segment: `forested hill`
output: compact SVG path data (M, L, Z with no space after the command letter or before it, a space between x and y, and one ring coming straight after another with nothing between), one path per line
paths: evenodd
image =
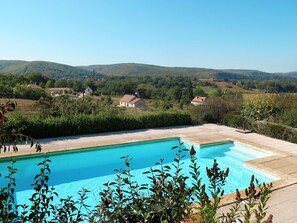
M223 70L224 72L240 74L242 75L251 77L264 76L275 75L273 74L257 70L253 70L237 69L225 69Z
M89 76L94 75L93 71L90 71L76 67L71 66L57 63L41 61L36 61L30 62L24 61L2 60L0 60L0 73L6 74L9 73L14 74L18 74L22 73L26 74L34 72L37 72L49 77L56 78L67 78ZM95 74L96 75L102 75L100 74Z
M216 78L220 79L224 78L235 79L246 79L258 77L270 77L275 75L273 74L259 71L255 70L224 70L212 69L200 68L178 67L169 67L150 65L145 64L127 63L122 64L106 65L95 65L80 67L86 69L90 71L94 70L95 71L106 75L123 76L149 75L152 76L164 76L168 75L173 76L177 76L181 75L202 78Z
M278 75L282 75L283 76L297 78L297 71L295 72L282 73L278 73Z
M93 70L96 72L101 73L106 75L121 76L138 76L142 75L157 76L167 76L165 75L174 76L178 76L182 75L185 76L189 76L201 78L210 78L219 72L214 69L197 68L175 67L169 67L152 65L132 63L121 63L123 64L103 65L95 65L79 67L90 71Z
M27 62L27 61L4 60L0 60L0 72L5 74L10 73L15 74L37 72L42 73L43 75L55 78L66 78L107 75L114 76L142 76L146 75L153 76L189 76L201 79L215 78L220 79L224 79L224 78L236 80L249 79L269 79L279 77L297 77L297 72L273 74L255 70L222 70L202 68L174 67L170 67L132 63L127 63L107 65L73 66L50 62L40 61Z

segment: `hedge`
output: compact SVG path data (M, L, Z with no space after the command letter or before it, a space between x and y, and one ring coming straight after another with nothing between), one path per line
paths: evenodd
M293 128L289 126L279 124L275 123L265 122L256 122L254 125L254 131L258 132L257 133L261 134L274 138L285 140L290 142L297 143L297 131Z
M252 128L252 124L250 120L247 119L240 115L230 114L225 114L223 120L223 124L232 127L237 128L241 128L250 129Z
M192 124L192 120L189 114L180 112L158 112L154 113L147 113L139 116L139 120L142 124L142 128L147 128L164 127L182 125L187 125Z
M243 123L245 127L245 128L253 131L259 134L265 135L270 137L288 141L293 143L297 143L297 131L296 129L289 126L273 123L268 122L258 121L253 122L239 115L228 114L224 116L223 124L231 127L238 128L243 128Z
M28 135L36 139L65 136L100 133L117 131L130 130L145 128L151 128L173 126L193 124L189 114L182 112L154 112L137 115L118 115L110 113L101 113L94 115L78 115L58 117L52 117L44 119L36 117L24 120L9 120L4 124L4 128L9 129L17 129L21 127L21 133Z

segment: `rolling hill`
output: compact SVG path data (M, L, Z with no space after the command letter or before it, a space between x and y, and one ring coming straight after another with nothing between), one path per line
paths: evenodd
M263 72L258 70L254 70L238 69L225 69L223 70L224 72L233 73L240 74L246 76L252 77L261 76L268 76L273 75L273 74L265 72Z
M297 71L295 72L281 73L277 73L277 75L284 76L288 77L297 78Z
M202 78L209 78L213 76L219 72L213 69L197 68L174 67L168 67L152 65L132 63L122 63L124 64L103 65L99 65L83 66L79 67L90 71L94 70L95 72L105 74L103 75L124 76L142 76L146 75L153 76L167 76L165 75L174 76L181 76L179 75L188 76L192 76Z
M230 69L221 70L215 69L180 67L170 67L132 63L126 63L107 65L74 66L71 66L57 63L42 61L36 61L30 62L26 61L6 60L0 60L0 73L6 74L10 73L15 74L37 72L42 73L43 75L55 78L69 78L89 76L97 75L98 76L106 75L111 76L143 76L147 75L152 76L188 76L195 77L199 79L207 79L211 78L222 79L226 78L235 80L250 79L269 79L279 77L293 77L297 78L297 72L285 73L269 73L256 70Z
M167 76L165 75L174 76L179 76L179 75L195 77L202 79L214 78L219 79L223 79L225 78L234 80L253 79L262 79L285 78L287 77L292 78L297 78L297 72L281 73L270 73L257 70L239 69L220 69L197 68L183 67L170 67L151 65L146 64L128 63L121 63L123 64L101 65L79 66L79 68L105 75L120 76L137 76L141 75L158 76Z
M43 75L55 78L79 77L93 75L93 72L85 69L80 68L62 64L50 62L40 61L26 62L28 61L14 61L0 60L0 73L8 74L6 73L18 74L22 73L27 74L33 72L38 72L43 74ZM95 74L98 75L102 75L100 74Z

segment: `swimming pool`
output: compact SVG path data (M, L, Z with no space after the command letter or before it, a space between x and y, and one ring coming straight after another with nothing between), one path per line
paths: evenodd
M92 148L87 148L69 151L49 153L51 171L49 184L54 186L61 199L71 195L74 199L78 197L77 193L80 189L85 188L91 191L87 203L94 204L98 201L98 194L103 188L103 183L113 180L116 176L114 170L126 167L121 157L129 155L132 158L131 163L132 173L139 184L147 183L147 176L142 173L146 171L162 158L164 158L164 163L170 164L174 160L176 151L171 148L178 145L184 141L183 147L190 149L192 144L179 138L171 138L167 139L150 141ZM229 141L223 143L195 146L202 176L204 183L207 183L206 167L211 167L215 158L221 169L226 169L228 166L230 170L225 190L225 194L234 192L237 189L241 190L249 186L250 178L253 174L261 182L271 182L276 180L277 178L271 175L257 171L244 165L242 162L267 156L271 154L250 148L234 142ZM27 203L33 192L31 185L39 169L36 165L44 159L39 155L16 157L15 167L19 170L15 176L17 185L15 193L15 199L18 204L23 204ZM190 165L189 152L185 153L184 163L182 173L189 176L189 163ZM8 158L0 160L0 168L2 176L7 175ZM0 185L1 189L7 182L1 178Z

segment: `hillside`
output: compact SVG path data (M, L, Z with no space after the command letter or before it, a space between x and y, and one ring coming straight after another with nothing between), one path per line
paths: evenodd
M295 72L281 73L277 73L277 75L284 76L288 77L297 78L297 71Z
M270 73L257 70L253 70L237 69L224 69L223 71L230 73L240 74L249 77L254 78L261 77L259 78L272 77L286 77L297 78L297 72L278 73Z
M239 74L250 77L269 76L271 76L275 74L260 71L258 70L254 70L238 69L225 69L222 71L230 73Z
M38 72L43 74L43 75L55 78L59 78L76 77L89 76L94 74L92 73L94 72L83 69L76 67L71 66L57 63L41 61L35 61L31 62L23 61L12 61L0 60L0 73L8 74L6 73L18 74L22 73L26 74L32 72ZM99 75L101 74L97 74L95 75Z
M143 64L129 63L122 63L124 64L104 65L98 65L84 66L79 68L85 69L90 71L94 70L95 72L105 74L103 75L124 76L136 76L140 75L159 76L167 76L165 75L173 76L177 76L181 75L186 76L192 76L200 78L210 78L219 72L213 69L196 68L174 67L168 67L152 65Z
M120 63L122 64L100 65L78 66L79 68L105 75L116 76L137 76L141 75L158 76L167 76L165 75L174 76L179 76L179 75L196 77L201 79L208 78L212 78L223 79L225 78L238 80L245 79L268 79L275 78L288 77L297 78L297 72L279 73L270 73L257 70L239 69L213 69L203 68L181 67L170 67L151 65L146 64L130 63Z
M209 78L237 80L248 79L269 79L279 77L292 77L297 78L297 72L285 73L270 73L254 70L227 69L223 70L200 68L174 67L170 67L132 63L127 63L107 65L73 66L50 62L40 61L36 61L30 62L26 61L6 60L0 60L0 72L5 74L9 73L16 74L24 73L25 74L32 72L39 72L46 76L57 78L72 78L76 77L109 75L112 76L142 76L146 75L153 76L189 76L201 79L209 79Z
M93 71L100 73L104 75L123 76L136 76L140 75L159 76L167 76L165 75L173 76L177 76L181 75L186 76L196 77L200 79L207 79L211 78L222 79L228 78L227 79L239 80L248 79L269 79L279 77L294 77L291 73L287 73L279 74L269 73L256 70L232 69L222 69L224 70L201 68L175 67L168 67L152 65L131 63L124 63L122 64L104 65L100 65L80 66L80 68L85 69L89 71Z

